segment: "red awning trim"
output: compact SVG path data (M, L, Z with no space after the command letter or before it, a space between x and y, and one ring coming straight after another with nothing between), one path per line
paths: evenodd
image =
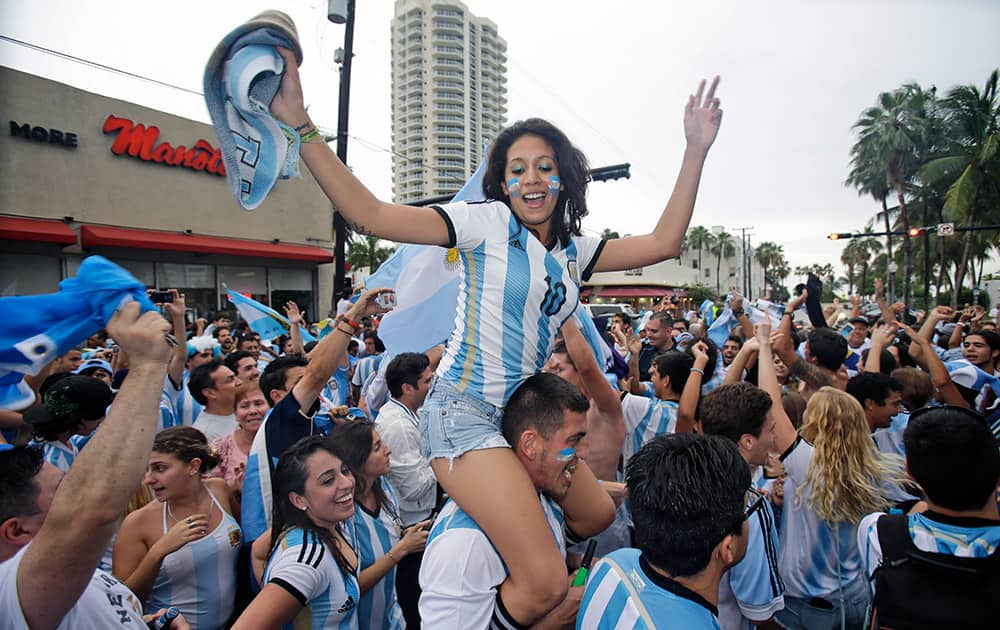
M333 253L319 247L274 243L269 242L179 233L85 225L81 229L81 242L85 249L101 246L191 252L250 257L296 260L320 263L331 263L334 259Z
M588 287L583 289L582 293L582 297L621 298L654 297L670 297L682 294L672 289L663 287L651 287L647 286L643 287L627 286L602 286L600 287Z
M0 239L54 243L64 245L75 244L77 240L77 234L64 223L60 221L5 216L0 218Z

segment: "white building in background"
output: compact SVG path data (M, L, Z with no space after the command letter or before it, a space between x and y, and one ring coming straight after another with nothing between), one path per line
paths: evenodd
M738 233L734 235L734 256L719 258L705 248L700 253L700 263L698 250L689 250L682 253L680 257L649 266L618 272L594 273L588 282L584 282L583 297L592 303L625 302L632 304L638 310L649 308L661 299L676 297L683 300L685 293L681 287L701 285L714 290L718 288L723 296L731 287L742 293L748 293L754 299L762 296L764 273L762 266L754 258L755 251L752 246L744 249L742 240ZM722 226L713 226L713 234L723 230ZM744 263L749 258L749 277Z
M402 203L456 193L483 159L483 145L493 140L505 124L507 112L506 81L506 42L499 36L496 25L488 19L472 15L463 3L453 0L396 0L392 23L392 116L393 192L396 202Z

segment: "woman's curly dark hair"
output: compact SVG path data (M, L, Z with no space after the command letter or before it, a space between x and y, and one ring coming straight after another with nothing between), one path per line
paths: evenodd
M513 124L502 131L493 143L488 160L488 167L483 179L483 191L487 199L498 200L510 205L510 200L503 188L508 150L515 141L526 134L543 138L552 148L563 188L560 192L552 219L552 231L563 246L567 245L571 236L580 236L582 219L588 214L586 202L587 184L590 179L589 164L585 155L573 145L564 133L548 121L538 118L530 118Z

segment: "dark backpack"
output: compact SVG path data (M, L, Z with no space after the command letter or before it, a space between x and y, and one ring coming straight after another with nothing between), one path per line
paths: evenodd
M906 515L883 515L876 523L883 560L872 576L875 589L873 627L903 630L914 628L996 628L1000 622L1000 548L986 558L969 558L919 550L910 538Z

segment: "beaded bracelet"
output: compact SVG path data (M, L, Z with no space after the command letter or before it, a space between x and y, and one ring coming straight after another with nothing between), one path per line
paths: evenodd
M302 143L308 143L314 140L320 136L319 132L317 128L313 127L310 131L304 134L300 134L300 139Z
M692 367L689 372L695 372L701 375L702 376L704 376L704 372L701 368Z

